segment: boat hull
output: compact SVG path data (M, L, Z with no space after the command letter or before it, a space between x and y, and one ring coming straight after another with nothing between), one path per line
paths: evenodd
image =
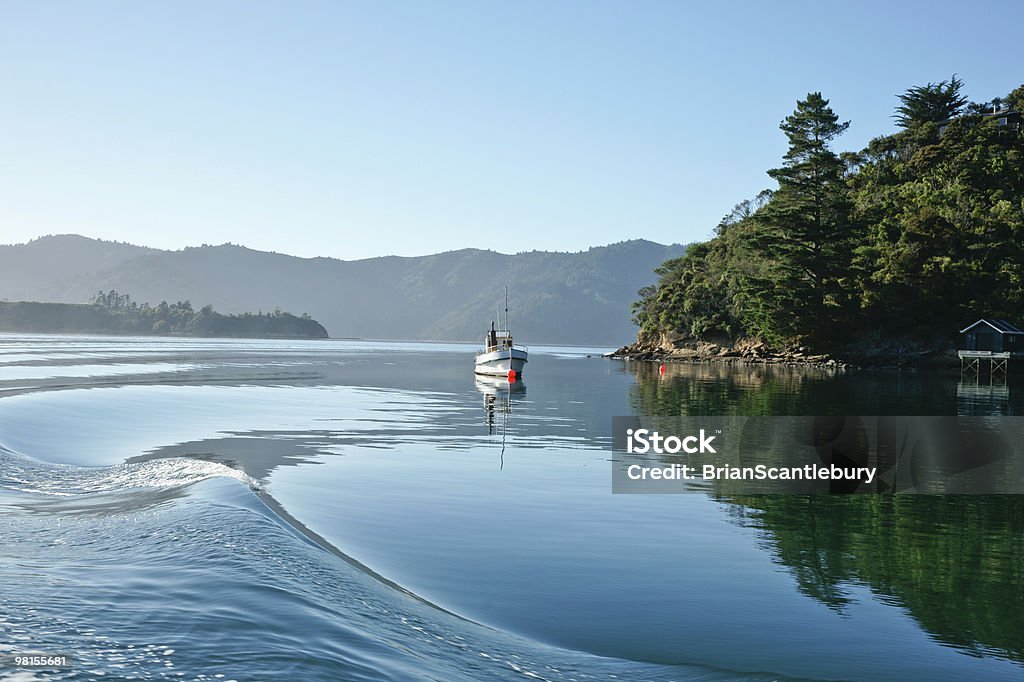
M515 371L517 375L522 375L524 367L528 360L527 352L519 349L501 350L478 354L475 360L475 373L480 375L499 376L507 376L510 370Z

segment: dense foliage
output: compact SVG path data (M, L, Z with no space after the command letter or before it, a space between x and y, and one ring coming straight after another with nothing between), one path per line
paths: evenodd
M642 289L633 310L642 337L678 336L710 340L756 338L779 344L804 344L833 353L857 345L912 344L938 346L950 339L962 325L983 316L1024 319L1024 129L1017 123L1024 106L1024 86L989 103L967 103L960 91L963 83L954 76L950 81L909 89L901 97L896 116L902 131L875 139L861 152L837 154L831 147L846 127L819 92L809 94L780 126L790 143L781 167L768 171L779 187L740 204L717 226L715 238L660 266L657 285Z
M0 302L0 329L7 331L66 333L81 332L124 334L152 334L196 336L326 338L327 333L323 326L305 314L300 317L276 310L272 313L225 315L215 312L210 304L195 312L188 300L170 304L164 301L155 306L137 303L128 295L111 290L94 295L91 305L27 302Z

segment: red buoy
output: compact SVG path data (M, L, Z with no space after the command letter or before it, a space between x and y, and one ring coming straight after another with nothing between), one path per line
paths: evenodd
M662 375L664 375L666 371L666 368L664 364L661 364L659 369L659 373Z
M508 373L508 381L513 384L516 380L517 374L515 370L511 369L510 369Z

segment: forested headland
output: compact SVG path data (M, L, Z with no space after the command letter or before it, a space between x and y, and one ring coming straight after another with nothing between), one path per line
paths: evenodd
M657 269L658 284L641 289L632 313L640 331L636 344L622 350L632 354L666 353L760 357L799 347L803 358L819 354L855 361L924 359L949 353L958 330L982 316L1024 322L1024 87L987 102L970 102L963 94L963 82L954 75L948 80L910 88L900 95L894 115L899 132L875 138L859 152L837 152L836 143L849 126L820 93L810 93L779 126L790 144L780 166L767 172L778 186L740 203L721 221L710 241L691 245L682 257L667 261Z
M89 304L46 303L40 302L0 302L0 331L44 333L85 333L263 338L327 338L328 334L323 326L306 314L299 316L277 310L267 313L224 315L216 312L210 304L196 311L188 300L171 303L163 301L153 307L147 303L139 304L128 295L113 291L100 291Z

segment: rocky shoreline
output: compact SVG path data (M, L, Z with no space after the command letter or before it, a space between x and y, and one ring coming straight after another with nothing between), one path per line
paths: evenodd
M955 352L950 349L912 346L902 344L872 345L851 349L840 357L815 352L805 346L774 347L763 341L746 339L735 341L721 340L713 341L664 336L657 339L642 338L611 353L608 357L641 361L800 366L845 370L852 369L918 369L941 370L959 367L959 360Z

